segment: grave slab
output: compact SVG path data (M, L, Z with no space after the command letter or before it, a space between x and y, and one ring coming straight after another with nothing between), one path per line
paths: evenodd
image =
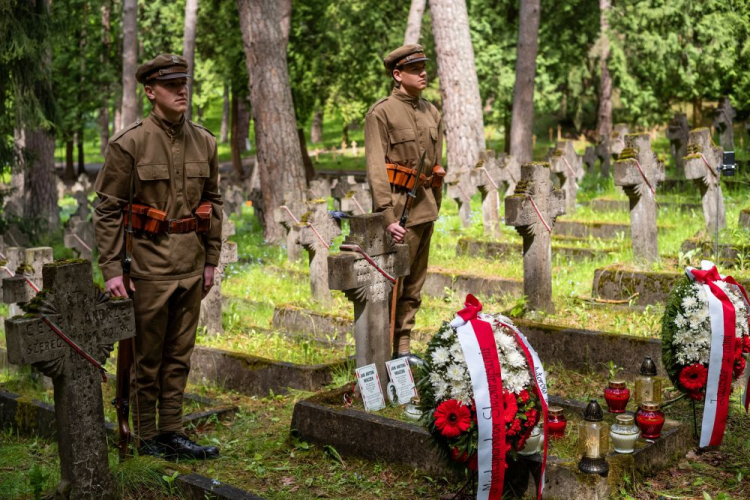
M352 321L348 318L344 318L330 314L317 313L288 304L287 305L275 307L272 323L274 329L287 332L295 332L295 336L303 335L311 340L322 343L332 343L341 345L345 343L347 334L353 334L354 330Z
M595 211L628 211L630 207L628 200L621 200L605 198L594 198L588 205ZM695 203L679 203L659 201L660 209L673 210L684 212L686 212L702 210L702 205Z
M460 238L457 244L456 251L457 256L479 257L493 260L499 257L510 255L517 255L521 253L523 248L522 243L505 242L478 240L470 238ZM561 255L571 260L581 260L601 258L612 252L617 251L616 247L601 249L597 249L557 245L553 244L551 250L553 259L556 255Z
M497 296L505 296L509 295L519 297L523 294L523 281L518 279L462 274L457 274L451 271L433 267L429 269L422 291L426 295L434 297L444 297L447 291L459 297L463 297L470 293L478 297L482 300Z
M626 224L607 222L595 222L568 220L562 219L557 221L553 230L554 235L572 236L578 238L589 238L612 239L618 238L618 232L627 237L630 235L630 226Z

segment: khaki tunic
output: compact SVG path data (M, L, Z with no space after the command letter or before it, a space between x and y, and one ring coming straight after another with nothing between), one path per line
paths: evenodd
M217 266L221 250L222 202L218 185L218 166L216 138L204 128L185 119L179 124L170 124L152 114L144 120L127 127L111 139L105 153L105 162L97 178L95 189L101 201L94 213L97 245L100 252L100 265L105 281L122 274L123 224L123 208L128 204L131 176L135 172L134 202L144 204L167 212L169 219L191 218L201 199L213 204L211 231L200 236L194 232L181 234L162 234L149 239L136 233L133 239L131 274L133 278L152 280L175 280L202 274L205 264Z
M417 169L423 150L425 153L425 175L431 175L433 165L439 164L442 155L443 125L438 110L424 99L416 98L395 89L390 96L379 101L369 111L365 120L365 139L367 174L372 192L373 204L373 212L383 212L386 226L400 219L406 199L405 191L391 186L388 179L385 163L393 163ZM437 220L441 201L442 190L425 187L419 189L409 214L407 227Z

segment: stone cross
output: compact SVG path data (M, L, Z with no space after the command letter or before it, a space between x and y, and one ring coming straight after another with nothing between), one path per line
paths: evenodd
M223 211L228 215L235 214L239 216L242 214L242 208L245 202L245 197L241 188L234 184L227 184L222 193Z
M476 166L471 172L472 180L472 184L477 187L482 197L482 211L484 230L485 236L495 239L499 238L500 234L499 223L499 188L502 184L501 178L502 172L494 151L486 150L480 155L480 159Z
M593 149L594 157L600 161L600 171L603 177L609 177L612 157L610 150L610 144L611 138L604 136L606 137L600 137ZM591 161L591 168L595 164ZM583 162L587 162L585 158ZM587 147L587 154L589 154Z
M550 169L552 173L556 175L560 182L561 190L565 193L566 209L566 213L573 213L576 208L576 198L580 180L583 179L585 173L583 166L582 157L576 154L572 141L568 140L557 141L557 147L552 153L549 158Z
M223 307L221 288L224 277L226 266L230 263L238 261L238 256L237 243L228 241L228 237L235 235L235 224L225 216L222 221L222 232L221 236L222 242L221 252L218 267L215 272L214 277L214 285L206 296L201 302L199 321L199 325L206 328L207 333L212 334L220 334L224 332L222 321L222 305Z
M91 203L87 194L83 191L79 191L72 196L78 203L75 213L72 214L71 217L79 216L81 220L88 221L91 216Z
M384 394L388 379L384 361L391 359L392 347L389 332L389 303L393 284L361 254L354 251L343 251L328 257L328 284L331 289L343 290L354 306L356 363L358 368L372 363L376 364ZM408 246L404 244L394 244L385 230L383 213L373 213L350 218L350 232L343 245L356 245L381 269L392 278L396 279L409 274L409 253Z
M614 182L616 186L622 186L630 202L631 239L634 256L647 261L653 261L658 259L658 237L656 212L657 208L655 193L658 182L663 181L665 177L664 164L658 160L657 156L651 149L651 138L649 133L639 133L625 135L626 147L622 151L614 165Z
M340 199L340 205L341 211L351 214L355 214L360 215L366 213L371 209L372 203L372 196L368 183L358 183L353 186L353 188Z
M597 159L596 149L595 146L587 146L583 155L582 160L583 164L586 165L586 170L588 173L592 173L596 163Z
M610 155L616 158L620 155L622 151L625 147L625 137L629 132L629 127L625 124L616 124L611 134L609 142L609 151Z
M305 211L305 206L300 202L295 201L279 207L274 210L274 215L275 221L282 224L287 231L286 242L288 261L292 263L301 261L303 252L302 247L297 243L298 235L297 235L300 218Z
M666 132L666 136L670 143L671 154L673 158L678 172L680 173L684 171L683 159L687 154L688 135L690 130L688 120L686 114L682 113L677 113L669 123Z
M353 156L357 156L358 152L357 146L357 142L354 140L352 140L351 143L351 152Z
M17 303L28 302L36 293L26 282L24 276L28 278L37 288L42 289L42 270L45 264L53 262L53 251L51 247L41 247L26 249L15 247L7 248L8 265L6 267L17 276L18 283L11 281L7 283L3 282L2 302L9 304L9 318L23 313ZM0 279L9 277L8 272L2 272ZM14 289L6 289L10 286L14 286Z
M531 309L554 313L554 307L552 299L551 268L551 233L557 217L565 213L565 193L554 187L550 178L549 163L529 163L521 166L521 178L513 195L505 198L505 221L507 225L513 226L523 239L524 293Z
M720 144L724 151L734 151L733 121L736 116L736 113L728 96L721 99L714 116L714 127L720 134Z
M712 142L709 128L699 128L690 131L687 149L687 155L684 160L685 175L687 179L693 179L699 188L702 196L702 202L705 224L709 235L713 235L716 230L718 220L718 229L725 228L725 209L721 187L719 168L723 160L723 149Z
M310 181L309 186L307 193L308 195L308 199L313 200L322 199L326 200L331 197L331 180L324 178L320 178L318 179L314 179Z
M344 154L346 150L347 144L345 140L342 140L341 147L341 153Z
M78 257L91 260L95 243L95 235L93 223L84 219L75 214L70 218L64 231L64 244L66 248L72 248Z
M43 315L97 362L102 364L107 360L115 342L132 337L135 333L132 300L111 300L93 283L91 265L89 261L65 264L52 264L44 267L44 295L37 306L39 314L6 320L5 327L9 362L15 364L31 364L53 380L58 447L61 467L61 480L57 491L68 491L68 498L115 499L115 487L108 468L108 450L99 370L65 343L39 315Z
M471 170L464 168L460 168L456 171L449 171L448 176L450 179L446 181L447 187L447 196L455 200L459 208L459 216L463 227L469 227L471 223L471 199L476 189L472 181Z
M311 291L314 300L323 304L330 304L332 299L328 285L328 260L329 250L332 240L341 234L341 230L336 222L327 211L327 201L316 200L307 202L307 212L302 216L297 235L297 242L307 251L309 258L309 270Z
M520 179L521 175L521 167L519 162L511 155L503 153L498 160L501 171L501 179L505 186L505 196L509 196L513 194L517 183Z

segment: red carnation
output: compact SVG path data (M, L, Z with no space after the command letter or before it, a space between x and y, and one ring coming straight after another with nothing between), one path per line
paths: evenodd
M442 435L448 438L453 438L457 437L463 432L469 429L471 422L471 417L470 412L467 407L455 400L451 399L440 404L434 412L435 420L435 425L440 431Z
M525 414L527 418L525 425L527 427L534 427L538 421L538 412L537 410L532 408L533 409L528 410Z
M739 378L742 374L745 368L746 364L746 360L742 357L741 357L737 359L736 358L734 365L734 376L735 378Z
M708 371L701 363L694 363L682 369L679 376L679 380L682 386L689 392L695 392L704 388L707 382Z
M750 353L750 337L744 337L742 341L742 351L745 353Z
M529 394L529 392L525 389L523 389L519 394L519 398L521 401L524 404L528 402L530 397Z
M457 462L467 462L469 459L468 452L464 451L462 454L461 452L457 447L453 447L451 450L451 459Z
M701 392L696 392L688 391L687 394L690 399L697 401L701 401L705 398L705 394Z
M518 408L515 395L511 392L505 390L503 393L504 414L505 424L509 423L514 420L517 412Z
M506 433L509 436L513 436L517 434L521 431L521 421L518 419L514 419L508 428L507 426Z

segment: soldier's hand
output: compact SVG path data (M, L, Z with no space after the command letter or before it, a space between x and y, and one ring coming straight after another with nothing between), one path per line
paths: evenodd
M203 280L203 292L202 297L204 299L214 285L214 281L215 267L211 265L207 265L204 267Z
M395 243L403 243L406 232L406 229L400 226L399 222L395 222L386 227L386 229L393 239Z
M111 296L118 297L123 297L127 298L128 294L125 286L123 276L119 276L106 281L105 286L106 290ZM135 289L134 284L131 279L130 284L130 288L134 293Z

